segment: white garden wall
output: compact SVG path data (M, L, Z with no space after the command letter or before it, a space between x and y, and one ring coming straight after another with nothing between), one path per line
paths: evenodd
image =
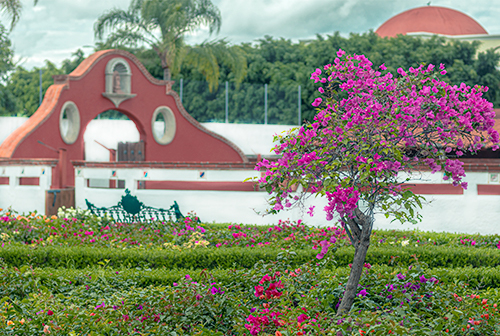
M268 196L265 192L237 191L150 190L146 189L137 189L137 180L144 180L144 169L118 169L116 179L125 179L127 188L143 202L148 205L158 207L168 207L176 200L184 213L193 210L205 221L253 223L257 224L276 223L279 218L296 220L301 219L310 224L317 225L329 225L322 210L326 203L325 199L310 198L307 205L316 204L315 216L311 217L297 209L283 212L276 216L261 216L257 212L262 213L266 208ZM417 225L392 223L381 214L376 215L376 228L418 228L424 230L477 233L500 233L500 195L478 195L478 185L498 185L500 178L499 174L484 172L468 172L466 180L470 187L461 195L428 195L424 197L431 203L425 204L421 213L424 221ZM13 205L19 212L36 210L44 213L45 191L50 188L51 167L33 166L0 166L0 176L10 176L10 185L0 185L0 209ZM293 126L265 125L250 125L206 123L205 127L226 137L242 149L246 155L269 154L273 145L272 141L274 133L279 133ZM116 149L117 141L138 141L138 134L132 122L118 120L94 120L89 124L85 136L87 160L98 161L109 161L109 152L95 143L96 139L104 145ZM98 180L105 181L101 186L107 186L113 169L99 168L80 168L76 170L76 206L85 207L85 198L99 207L115 205L124 193L124 189L92 188L87 186L86 179L93 179L95 183L90 185L99 186ZM148 178L154 180L195 181L199 179L199 171L195 169L148 169ZM207 170L204 178L208 181L240 181L256 174L251 170ZM0 117L0 141L4 140L13 130L24 122L27 118L12 118ZM442 183L440 174L433 175L426 173L414 177L414 183ZM41 177L39 186L18 186L19 176L35 175ZM122 131L115 133L110 130L115 128Z
M0 166L0 178L9 179L9 184L6 185L0 184L0 208L5 209L11 207L20 213L36 211L41 214L45 214L45 192L51 188L52 168L50 165L41 165L33 166L29 165L23 166L17 166L13 165L5 166ZM21 185L22 178L39 178L39 185Z

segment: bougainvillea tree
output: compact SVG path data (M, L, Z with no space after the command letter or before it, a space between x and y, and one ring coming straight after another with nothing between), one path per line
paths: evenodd
M401 222L415 222L422 217L415 211L422 206L422 197L411 192L405 184L413 172L426 167L433 172L442 172L445 180L450 180L455 187L467 188L463 163L458 159L467 152L476 153L487 145L498 149L499 135L494 129L494 113L491 103L481 97L488 87L452 86L439 79L446 73L444 66L423 65L408 70L398 69L398 74L384 73L384 64L378 69L372 69L372 64L364 55L347 55L340 49L333 63L316 70L311 76L322 95L311 104L318 108L314 121L277 137L278 145L273 149L280 157L275 163L264 160L257 165L256 170L266 169L259 181L271 195L271 213L302 204L306 198L312 195L326 196L327 204L324 209L327 220L339 218L355 250L350 276L338 312L342 314L350 310L355 296L370 241L376 210ZM330 242L324 240L319 259L327 252Z

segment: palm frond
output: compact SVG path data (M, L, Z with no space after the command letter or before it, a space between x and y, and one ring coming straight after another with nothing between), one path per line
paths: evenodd
M219 9L209 0L183 0L184 18L184 22L181 33L192 32L196 30L201 26L207 25L209 28L209 33L211 34L215 32L219 33L222 21Z
M172 75L176 75L180 73L181 68L182 64L185 59L188 52L188 47L184 44L184 40L182 37L172 41L166 48L168 51L167 56L168 60L167 63L171 69Z
M103 14L96 22L94 28L96 37L101 39L106 31L112 32L107 38L106 45L132 45L137 46L138 43L145 43L150 45L161 59L162 66L166 78L179 73L183 62L187 62L199 70L207 80L211 91L217 88L220 70L218 65L223 64L232 70L236 84L241 83L245 76L247 67L246 58L242 49L238 47L229 47L226 41L221 40L206 42L200 45L188 48L184 42L184 35L197 29L201 26L208 26L210 33L219 32L221 24L221 16L217 7L209 0L132 0L127 11L115 9Z
M222 40L217 45L215 49L216 53L216 56L221 64L226 65L231 71L234 77L235 82L238 87L244 79L246 75L247 71L247 58L245 53L241 47L237 46L228 46L227 42Z
M109 35L105 43L112 46L125 45L136 47L138 47L141 42L154 46L154 41L152 41L139 32L137 31L132 31L124 29L119 29Z
M184 61L198 70L206 79L209 85L210 92L212 92L218 88L219 75L220 71L218 61L213 49L204 45L199 45L189 48L187 51L186 56Z
M102 40L104 33L108 30L120 29L124 26L137 26L139 18L124 10L115 8L105 13L99 17L94 25L94 29L95 37Z
M5 14L10 17L11 17L11 25L10 30L12 30L19 20L22 9L22 4L20 0L0 0L0 13Z
M218 63L227 66L233 74L236 85L239 85L245 78L247 70L246 54L239 46L229 46L227 41L223 40L213 40L211 41L206 41L199 45L192 48L194 50L203 49L210 53L216 59Z

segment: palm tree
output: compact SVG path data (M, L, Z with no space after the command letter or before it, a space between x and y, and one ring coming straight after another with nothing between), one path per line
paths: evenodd
M172 76L179 73L183 62L192 65L202 73L209 83L210 90L217 88L219 77L219 64L224 64L230 68L237 83L242 81L246 73L246 59L241 49L236 46L229 46L225 40L218 40L208 41L196 46L190 46L186 44L184 38L187 33L192 32L203 26L208 26L210 34L219 32L221 24L220 12L210 0L132 0L128 10L113 9L100 16L94 26L95 36L102 41L105 31L111 31L106 40L106 45L125 45L132 46L149 45L156 53L161 61L164 80L170 81Z
M10 29L12 30L18 21L19 20L22 9L22 5L21 0L0 0L0 13L6 13L10 18L11 16L11 25ZM36 5L38 1L39 0L34 0L34 5Z

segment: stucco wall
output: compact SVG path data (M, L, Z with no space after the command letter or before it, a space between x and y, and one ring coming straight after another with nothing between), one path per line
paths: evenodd
M270 197L264 192L221 191L163 190L134 190L134 194L147 205L159 207L169 206L175 199L179 204L183 212L194 210L205 221L251 223L260 224L275 223L280 219L302 219L308 224L325 226L333 223L325 220L323 209L327 200L311 198L306 205L316 205L315 214L312 218L298 209L283 212L275 216L262 216L257 213L266 210L266 200ZM422 230L492 234L496 233L500 234L500 195L478 195L478 185L499 185L498 179L494 180L489 172L468 172L466 177L469 187L462 195L425 195L428 202L421 212L424 221L417 225L392 223L381 214L377 214L375 228L413 229L417 228ZM241 148L247 155L268 153L272 146L273 134L278 133L288 128L287 126L265 125L203 124L209 129L224 136ZM109 155L107 151L93 141L95 139L114 149L118 141L136 141L139 137L130 121L93 120L89 125L85 134L86 150L89 159L100 161L108 161ZM122 189L87 188L83 176L109 178L109 171L89 170L77 179L76 205L85 208L85 197L98 206L108 206L116 204L123 193ZM43 200L24 196L26 192L41 191L33 187L0 186L0 207L5 207L15 203L19 211L30 211L37 210L43 212ZM0 118L0 140L3 138L25 119L19 118ZM425 173L414 177L414 183L442 183L440 174ZM241 179L251 176L256 172L249 170L225 176L227 180ZM192 172L179 170L176 174L178 180L193 180ZM139 179L134 175L143 174L143 169L133 173L119 172L123 178L128 177L131 181ZM157 179L173 179L167 171L160 172ZM116 134L110 132L111 127L124 130ZM13 202L24 197L30 202ZM21 173L17 168L11 174ZM7 197L11 192L17 195ZM130 182L131 187L136 182Z
M264 156L273 154L270 152L273 145L273 136L283 132L294 127L293 125L268 125L248 124L202 123L205 128L222 136L232 142L242 150L244 154L251 156L259 154ZM84 134L85 150L85 159L89 161L109 161L109 152L94 141L96 140L109 148L116 149L118 142L132 142L139 141L139 133L134 123L129 120L117 120L95 119L88 124ZM17 128L21 126L27 119L22 117L0 117L0 144Z

